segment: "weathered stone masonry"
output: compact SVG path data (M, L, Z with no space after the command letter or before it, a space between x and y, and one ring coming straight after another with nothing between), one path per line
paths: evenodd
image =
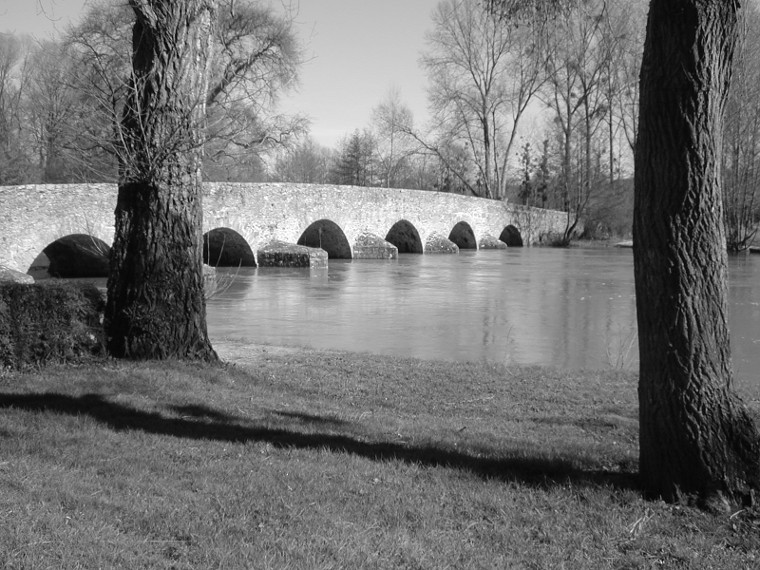
M351 249L369 234L385 239L390 229L403 219L415 228L423 245L435 237L448 236L459 222L464 222L471 230L477 244L498 238L508 226L516 227L526 245L537 244L545 235L565 230L566 213L523 207L504 202L451 194L400 189L298 184L277 184L205 183L204 188L204 232L219 228L229 228L240 234L255 252L272 240L296 243L310 225L321 220L328 220L340 227ZM25 272L43 249L56 240L72 234L89 234L111 245L113 238L114 211L117 191L115 184L79 184L75 185L33 185L0 187L0 264Z

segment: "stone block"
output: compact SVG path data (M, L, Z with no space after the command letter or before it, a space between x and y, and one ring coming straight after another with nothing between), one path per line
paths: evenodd
M366 232L359 235L353 247L353 258L358 259L398 259L398 248L394 245L376 235Z
M34 278L30 275L23 273L2 265L0 265L0 282L12 282L26 284L34 283Z
M500 240L489 234L484 234L479 243L479 249L507 249L507 244Z
M428 238L425 245L424 253L429 254L441 253L442 254L455 254L459 253L459 247L449 239L440 234L432 233Z
M316 268L327 267L328 261L328 254L323 249L297 245L292 243L284 242L277 240L272 240L257 250L257 259L259 267L307 267Z

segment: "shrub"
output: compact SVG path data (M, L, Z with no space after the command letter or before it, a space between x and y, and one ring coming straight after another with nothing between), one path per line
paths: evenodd
M0 368L22 368L30 366L81 360L105 353L102 321L105 303L101 292L92 284L76 284L54 280L41 283L23 284L6 282L0 283Z
M563 234L559 232L547 232L540 235L539 240L539 244L543 246L550 247L567 247L569 244L569 239L565 238Z

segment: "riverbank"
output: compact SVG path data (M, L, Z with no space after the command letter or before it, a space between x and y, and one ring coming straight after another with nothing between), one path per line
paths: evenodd
M582 239L572 240L569 247L573 248L592 249L619 248L632 249L633 243L630 238L618 237L605 239Z
M635 375L615 370L571 374L546 368L429 361L225 342L217 347L227 366L99 361L88 365L0 375L0 565L5 567L214 568L752 568L760 559L760 541L755 514L746 511L719 516L641 499L636 484L638 430ZM742 396L760 412L758 388L742 386Z

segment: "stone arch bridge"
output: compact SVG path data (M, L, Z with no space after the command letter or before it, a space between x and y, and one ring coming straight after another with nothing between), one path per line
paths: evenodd
M399 189L297 184L204 183L203 227L211 265L222 257L223 243L228 244L228 252L241 251L227 264L262 265L262 253L269 244L283 242L324 249L329 257L361 258L374 257L395 257L396 253L424 253L540 243L547 235L565 231L566 213L525 207L504 202L444 193ZM53 258L57 249L66 239L86 240L93 248L107 248L113 240L117 187L113 184L77 184L73 185L32 185L0 187L0 264L27 273L42 253Z

